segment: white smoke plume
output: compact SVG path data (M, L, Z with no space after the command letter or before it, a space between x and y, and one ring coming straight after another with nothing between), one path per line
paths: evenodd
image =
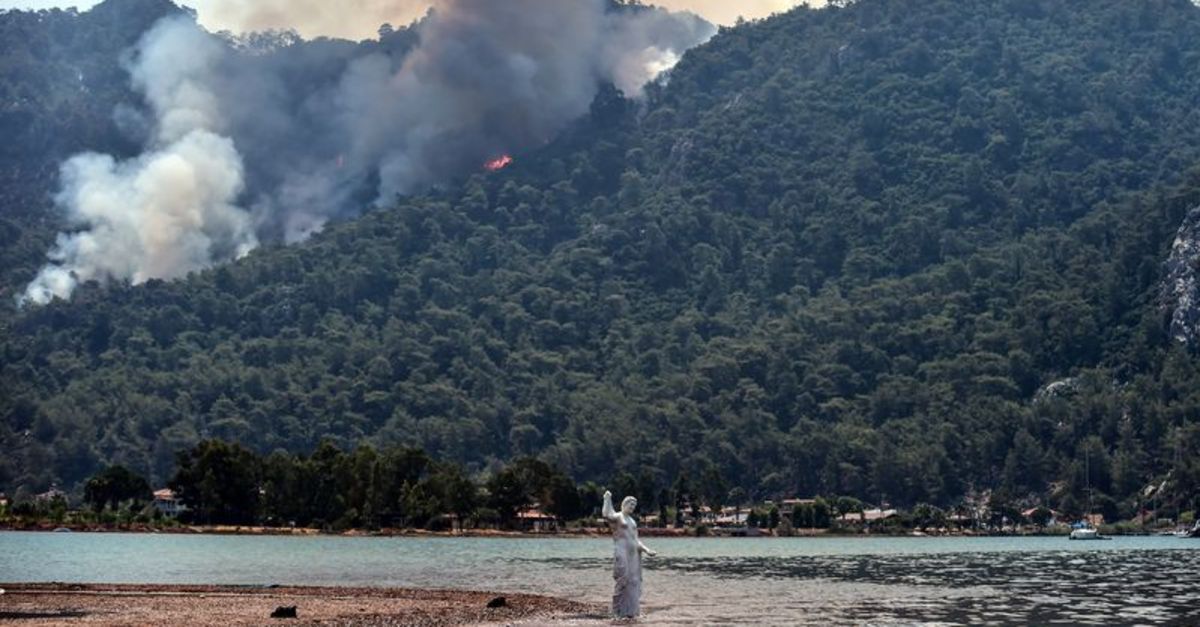
M153 113L157 133L143 155L124 162L100 155L80 155L65 163L58 201L80 231L61 235L48 264L23 297L32 304L67 297L80 281L171 279L245 254L262 239L302 240L331 218L349 215L478 168L487 159L540 146L571 121L585 114L602 86L610 82L632 96L691 47L711 38L716 29L693 15L614 5L608 0L438 0L427 15L411 27L379 41L360 44L326 40L247 50L209 33L188 19L170 18L145 35L128 67L134 84ZM411 10L414 2L395 0L398 10Z
M734 25L738 18L749 19L764 18L774 13L785 12L803 3L815 8L826 4L826 0L654 0L653 4L672 10L688 10L703 16L710 21L724 25Z
M70 158L61 168L61 189L55 200L79 231L61 234L49 256L54 261L44 267L23 294L22 301L42 305L57 297L67 299L81 281L129 280L136 284L152 278L175 278L217 262L242 256L257 245L249 214L232 204L244 188L242 162L231 140L214 133L218 118L216 99L204 86L221 48L187 21L176 17L159 23L143 37L129 68L135 87L145 95L158 120L155 138L145 154L124 162L106 154L86 153Z
M383 23L399 25L407 24L423 16L433 3L428 0L345 0L334 2L327 0L201 0L197 5L202 23L211 29L244 32L291 29L308 38L323 36L355 40L373 37Z
M431 0L342 0L336 3L325 0L193 0L202 23L211 29L238 32L293 29L303 36L310 38L320 36L360 39L372 37L383 23L403 25L421 17L435 3ZM785 11L799 4L801 0L656 0L648 3L675 11L691 11L714 23L733 25L739 17L747 19L763 18L773 13ZM822 6L825 0L806 0L810 6Z

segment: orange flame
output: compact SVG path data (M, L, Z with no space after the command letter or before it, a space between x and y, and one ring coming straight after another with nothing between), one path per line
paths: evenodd
M510 165L513 161L513 158L509 155L505 154L497 158L486 161L483 165L484 169L490 172L495 172L501 170Z

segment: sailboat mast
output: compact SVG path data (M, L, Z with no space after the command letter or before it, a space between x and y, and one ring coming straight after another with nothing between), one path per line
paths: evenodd
M1177 427L1175 433L1175 453L1174 466L1170 475L1175 479L1172 485L1172 492L1175 502L1175 512L1174 523L1177 528L1181 526L1180 515L1182 498L1177 487L1179 483L1178 471L1181 467L1180 447L1182 439L1181 427Z
M1091 518L1093 507L1093 503L1092 490L1090 484L1090 447L1085 445L1085 480L1087 488L1088 502L1088 506L1085 515L1085 519L1089 526L1091 525Z

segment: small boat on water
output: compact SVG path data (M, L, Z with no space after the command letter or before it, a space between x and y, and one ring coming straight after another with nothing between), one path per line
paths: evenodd
M1097 529L1090 527L1081 527L1072 530L1069 537L1070 540L1111 540L1110 537L1101 535Z

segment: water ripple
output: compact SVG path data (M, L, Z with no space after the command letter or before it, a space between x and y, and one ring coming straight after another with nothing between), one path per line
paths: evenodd
M1196 588L1196 573L1200 568L1200 552L1170 550L1078 551L792 556L784 557L678 557L647 561L648 571L663 574L668 588L659 594L683 596L667 602L669 606L649 613L648 621L670 623L686 620L753 623L953 624L1128 625L1153 624L1200 625L1200 596ZM608 560L596 558L550 558L537 561L569 570L592 571L608 566ZM719 608L740 607L740 612L717 619ZM709 598L709 607L687 601L688 597Z

